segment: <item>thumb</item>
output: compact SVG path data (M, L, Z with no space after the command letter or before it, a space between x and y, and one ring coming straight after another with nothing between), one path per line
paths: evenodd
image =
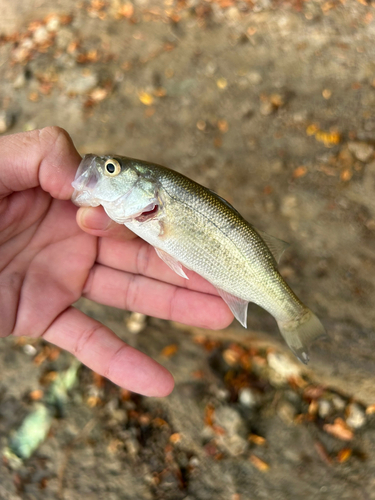
M77 222L81 229L90 234L99 237L106 237L126 241L135 238L137 236L122 224L118 224L111 220L102 207L99 207L83 207L78 210L77 215Z
M5 196L15 191L21 191L39 186L54 197L65 200L70 199L73 191L71 184L81 159L70 137L66 131L58 127L48 127L43 129L0 137L0 198Z

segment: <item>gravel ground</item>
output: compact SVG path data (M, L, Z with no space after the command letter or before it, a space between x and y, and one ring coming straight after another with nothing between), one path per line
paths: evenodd
M255 226L291 243L281 262L281 272L304 302L322 318L331 339L315 344L308 369L296 363L283 344L272 317L251 304L247 331L236 324L221 332L207 332L136 315L82 301L78 306L107 325L128 342L155 357L175 374L176 390L167 399L147 399L122 391L82 366L76 383L55 413L47 437L30 458L18 463L6 453L10 437L36 405L45 403L52 382L72 364L71 357L43 343L20 339L3 339L0 355L0 446L5 456L0 465L0 499L129 499L198 500L297 499L375 499L375 405L375 310L373 306L375 267L375 45L375 4L363 1L207 1L125 2L117 0L14 2L1 1L0 29L0 133L11 133L54 124L68 129L80 153L118 153L168 165L225 196Z

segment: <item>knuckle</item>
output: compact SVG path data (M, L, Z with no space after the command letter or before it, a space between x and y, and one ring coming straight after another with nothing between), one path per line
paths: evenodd
M99 323L95 323L89 328L80 334L73 349L73 353L77 358L82 353L88 348L90 343L96 334L102 330L106 329L103 325Z

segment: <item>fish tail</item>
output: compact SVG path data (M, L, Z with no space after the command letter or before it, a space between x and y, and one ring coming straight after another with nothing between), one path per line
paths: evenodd
M308 364L309 358L307 346L318 338L326 335L326 332L322 324L315 314L306 308L303 315L288 321L278 321L278 325L282 335L290 348L297 358L305 364Z

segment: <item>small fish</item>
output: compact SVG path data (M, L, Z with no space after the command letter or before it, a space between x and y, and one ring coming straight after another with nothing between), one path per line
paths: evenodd
M184 268L194 271L213 284L239 322L246 328L248 302L254 302L274 316L284 338L292 351L302 362L307 363L309 359L307 345L325 333L324 328L317 317L299 300L278 272L277 263L287 244L253 227L226 201L212 191L174 171L162 166L126 157L116 156L97 156L90 154L83 158L73 183L74 191L71 201L80 206L103 206L109 217L119 224L123 224L154 247L159 257L180 276L187 279Z

